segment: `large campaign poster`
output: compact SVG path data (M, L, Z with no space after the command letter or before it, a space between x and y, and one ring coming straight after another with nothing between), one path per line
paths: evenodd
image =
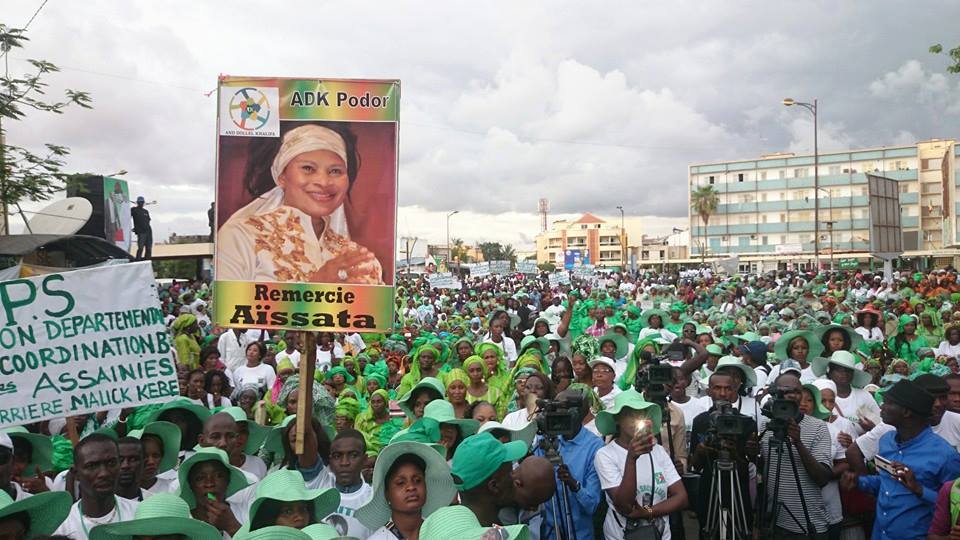
M392 326L396 211L399 81L223 77L219 84L217 184L216 192L215 321L223 326L280 329L383 332Z
M128 184L125 180L103 176L104 238L108 241L112 242L126 252L130 251L132 231L131 201Z
M49 419L168 401L180 395L174 353L161 308L150 262L140 262L18 279L0 282L0 407L0 427L27 424Z

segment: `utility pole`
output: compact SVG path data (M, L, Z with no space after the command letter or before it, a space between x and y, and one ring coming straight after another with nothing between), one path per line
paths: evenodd
M411 251L415 246L418 239L417 237L400 237L405 243L406 264L407 268L407 278L409 279L411 275L410 257ZM413 245L411 247L411 240L413 241Z
M624 224L624 211L623 206L617 206L617 208L620 212L621 216L620 241L621 261L621 273L625 272L626 258L626 244L625 246L626 238Z

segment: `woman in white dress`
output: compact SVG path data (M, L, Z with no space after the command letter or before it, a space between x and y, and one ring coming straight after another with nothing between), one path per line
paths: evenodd
M267 181L267 171L257 168L257 160L252 158L253 165L248 173L247 190L256 195L255 200L234 213L218 232L220 247L216 271L218 280L382 284L382 267L370 251L351 240L343 205L356 179L359 166L356 138L349 130L335 124L323 125L311 123L299 126L284 133L280 147L272 158ZM269 177L274 185L271 189Z
M367 540L417 540L422 522L433 512L450 504L456 494L456 488L451 480L450 469L446 461L436 450L425 444L414 442L396 442L385 447L378 457L373 474L373 495L370 501L356 511L356 519L375 532Z

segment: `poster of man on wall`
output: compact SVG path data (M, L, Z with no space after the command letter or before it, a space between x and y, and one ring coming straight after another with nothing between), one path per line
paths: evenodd
M129 252L131 243L132 231L131 215L130 211L131 207L128 184L125 180L103 176L104 212L104 225L105 239L116 244L120 248Z

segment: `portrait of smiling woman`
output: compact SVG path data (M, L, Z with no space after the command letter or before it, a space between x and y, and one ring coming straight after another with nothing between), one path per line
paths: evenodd
M385 284L383 266L373 250L353 240L348 210L361 167L358 138L346 122L283 122L281 139L250 141L243 177L243 188L253 199L228 216L218 232L218 259L216 271L218 280L371 284ZM377 200L366 200L365 205L377 205ZM393 234L392 229L378 234Z

